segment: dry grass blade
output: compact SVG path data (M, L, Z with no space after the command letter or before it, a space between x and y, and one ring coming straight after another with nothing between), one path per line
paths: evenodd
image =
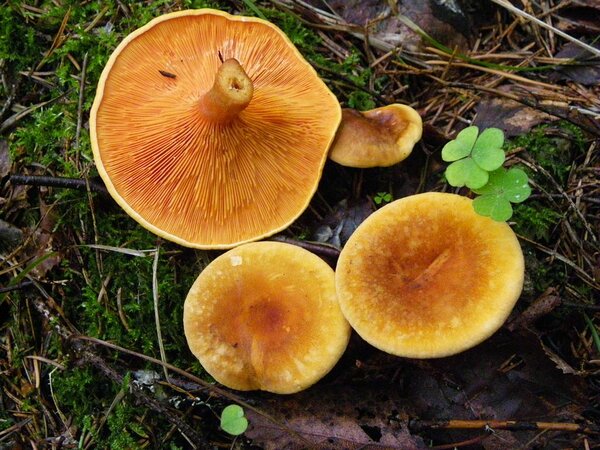
M154 254L152 270L152 288L154 309L155 323L156 330L160 354L161 359L164 364L162 366L166 381L170 379L169 378L166 365L167 363L160 323L159 304L159 293L157 272L160 253L160 242Z

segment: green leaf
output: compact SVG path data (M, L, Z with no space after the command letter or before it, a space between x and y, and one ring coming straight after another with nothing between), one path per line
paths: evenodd
M445 145L442 150L442 159L449 162L458 160L468 156L471 152L476 141L479 130L476 126L470 126L461 131L456 138Z
M479 167L489 172L497 169L501 167L505 159L505 155L504 151L500 148L481 148L477 149L473 149L472 158Z
M501 167L505 159L505 154L502 148L504 140L504 134L499 128L487 128L479 136L473 147L472 153L472 157L481 168L487 171L492 171Z
M236 436L245 432L248 426L248 421L244 414L243 408L238 405L232 404L224 408L221 414L220 426L226 433Z
M513 203L521 203L529 197L531 193L531 188L528 182L528 176L523 170L516 168L512 168L507 171L504 177L503 185L506 199Z
M527 199L531 193L531 188L528 183L528 179L527 175L523 170L516 168L512 168L508 170L501 168L489 173L489 180L487 184L481 188L474 190L475 193L485 195L500 195L505 199L513 203L520 203Z
M478 148L502 148L504 141L504 135L503 131L497 128L487 128L480 134L476 141L474 145L474 150Z
M480 215L489 217L496 221L502 222L508 220L512 215L513 211L510 202L500 195L487 194L478 197L473 200L473 208Z
M375 204L379 205L385 202L386 203L390 202L392 200L392 196L390 193L384 192L378 192L374 197L373 199L375 203Z
M485 185L488 181L488 172L482 169L470 158L466 158L454 162L448 166L445 173L447 180L452 186L459 187L465 186L465 185L471 189L478 189Z

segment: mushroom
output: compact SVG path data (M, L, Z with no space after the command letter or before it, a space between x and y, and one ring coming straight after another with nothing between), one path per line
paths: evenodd
M184 304L184 329L189 347L207 372L225 386L239 390L262 390L284 394L297 392L315 383L332 369L346 348L350 334L350 327L340 310L335 291L334 272L323 260L306 250L291 244L264 241L242 245L223 254L212 261L201 273L190 290Z
M344 166L359 168L384 167L393 165L403 160L409 156L415 144L422 137L422 120L419 114L410 106L398 104L393 104L364 112L348 109L342 109L342 121L330 150L330 159Z
M341 309L351 325L364 340L381 350L399 356L415 358L430 358L448 356L472 347L489 337L504 323L520 295L524 279L524 258L516 236L508 225L476 214L468 198L453 194L431 192L402 198L383 207L367 218L350 238L341 252L336 269L336 286Z
M341 109L335 97L280 29L265 20L230 15L221 11L202 9L170 13L153 20L124 39L111 56L100 78L90 118L91 143L97 168L109 191L120 206L143 226L158 235L183 245L198 248L226 248L265 237L286 228L304 211L317 187L330 145L341 118Z

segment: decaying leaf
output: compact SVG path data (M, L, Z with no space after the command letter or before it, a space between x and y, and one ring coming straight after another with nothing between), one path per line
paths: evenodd
M369 26L369 36L376 42L375 46L387 51L400 46L406 50L417 51L430 44L403 23L398 16L402 15L414 22L428 34L448 47L467 48L467 41L465 34L471 29L467 25L471 19L463 13L458 1L424 1L406 0L398 2L388 2L377 0L333 0L326 3L328 7L350 24L361 26ZM323 2L319 0L311 0L310 3L319 8L323 8Z
M377 449L381 448L410 450L427 448L421 438L411 435L407 428L407 414L403 407L403 402L396 387L371 384L360 386L318 386L296 395L288 397L273 397L261 403L260 408L278 420L278 425L251 411L246 411L251 426L245 434L253 443L267 449L282 450L308 448L329 449Z
M553 120L553 117L547 114L533 108L527 107L513 100L501 98L494 98L490 99L482 99L476 107L477 115L473 123L482 129L493 127L498 128L503 130L506 136L510 137L520 135L525 133L535 126L545 121Z
M587 35L595 38L600 31L600 3L596 0L573 0L558 12L556 20L556 26L563 31L576 35Z
M319 242L330 244L338 248L342 246L356 229L373 211L373 206L370 201L365 200L349 205L348 200L343 200L335 206L333 211L324 219L322 224L318 226L314 233L313 239Z
M597 86L600 82L600 62L598 58L592 59L593 55L574 43L568 43L554 56L557 58L567 58L573 60L573 65L559 66L556 70L550 77L553 81L571 80L586 86ZM600 49L600 45L596 44L595 47ZM598 13L600 16L600 8Z
M555 288L548 288L545 292L533 301L519 316L512 318L506 328L513 332L522 329L528 328L538 319L548 314L561 304L561 298L557 293Z
M549 348L540 340L540 344L542 347L546 355L553 361L557 368L565 374L572 375L584 375L585 373L584 371L580 371L576 370L563 359Z

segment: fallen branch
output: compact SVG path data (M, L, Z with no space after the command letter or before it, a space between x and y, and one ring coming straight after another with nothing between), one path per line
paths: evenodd
M509 420L429 420L411 419L409 422L409 429L413 432L418 432L426 430L447 429L476 429L488 431L498 430L519 431L560 431L573 432L585 434L600 434L600 427L589 424L566 423L560 422L534 422Z
M108 192L105 186L100 182L92 179L88 180L75 178L56 177L44 176L16 175L10 175L9 182L14 185L24 185L65 188L81 190L85 191L89 188L90 191L108 195Z

